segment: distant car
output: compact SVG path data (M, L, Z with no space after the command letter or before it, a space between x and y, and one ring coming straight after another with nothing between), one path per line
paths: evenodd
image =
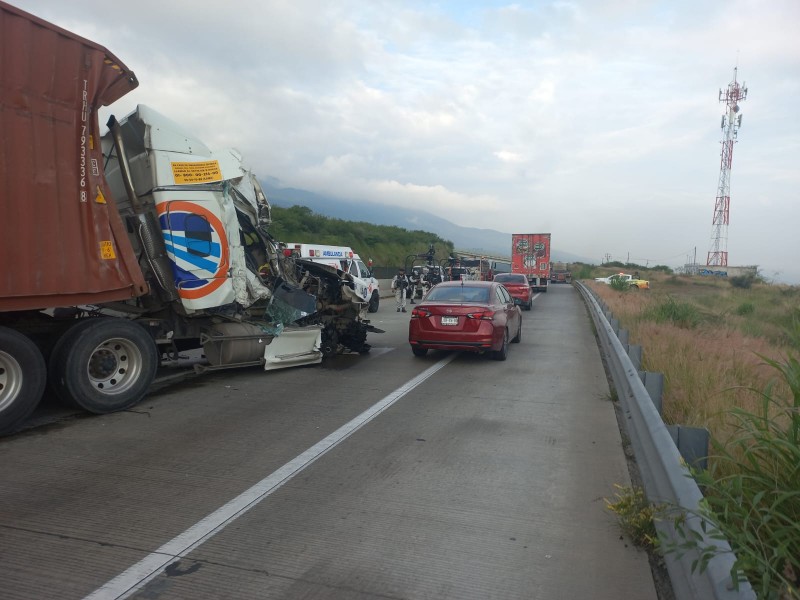
M412 311L409 326L409 341L413 354L424 357L429 349L439 349L491 353L496 360L506 360L510 341L515 343L521 341L522 313L507 289L502 284L492 281L451 281L441 283L433 287Z
M530 285L526 276L520 273L503 273L495 275L493 280L504 285L517 303L525 310L530 310L532 306L532 293Z
M624 273L617 273L604 278L595 278L595 281L611 285L612 280L623 280L627 281L630 287L638 289L650 289L649 281L636 278L633 275Z

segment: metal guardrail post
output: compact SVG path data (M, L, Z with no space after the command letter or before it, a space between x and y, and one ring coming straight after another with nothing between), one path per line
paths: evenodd
M642 349L641 345L628 345L628 355L633 365L637 370L640 369L642 361Z
M576 280L575 285L584 297L595 325L624 414L629 436L648 500L655 505L664 504L682 509L687 517L685 526L699 535L703 546L716 546L719 551L702 573L692 571L691 563L697 557L690 552L680 558L668 553L665 559L676 600L755 600L755 594L748 581L739 582L737 591L731 577L731 571L735 558L728 542L711 539L701 526L701 519L696 514L703 496L695 481L691 476L679 452L638 374L609 321L589 288ZM656 522L657 529L670 540L678 542L679 538L672 522L667 519Z
M662 399L664 380L663 374L655 372L639 371L640 377L645 387L659 414L662 415Z

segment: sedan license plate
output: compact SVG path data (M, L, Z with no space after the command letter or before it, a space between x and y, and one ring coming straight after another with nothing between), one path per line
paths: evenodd
M441 319L441 324L444 325L448 325L452 326L458 324L458 317L454 317L442 316Z

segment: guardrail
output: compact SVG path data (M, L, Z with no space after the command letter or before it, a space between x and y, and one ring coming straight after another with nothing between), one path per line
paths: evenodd
M669 553L664 557L676 600L755 600L756 596L748 581L739 582L737 590L731 577L731 569L735 558L728 541L711 539L701 526L701 518L696 515L703 495L682 459L681 455L640 377L639 373L610 322L611 314L607 307L601 306L590 289L578 281L574 283L583 296L596 327L597 332L623 412L635 458L647 498L653 504L665 504L683 509L686 519L686 528L696 532L702 546L716 546L719 551L711 560L703 574L692 570L692 561L698 557L690 552L679 558ZM656 524L659 533L676 542L681 541L671 520L659 520Z

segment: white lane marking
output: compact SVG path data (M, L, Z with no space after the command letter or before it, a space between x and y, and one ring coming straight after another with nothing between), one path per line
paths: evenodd
M458 353L451 353L334 432L290 461L243 493L183 532L134 565L87 596L87 600L121 599L130 596L159 574L166 566L183 557L222 530L315 461L448 364L456 357Z

